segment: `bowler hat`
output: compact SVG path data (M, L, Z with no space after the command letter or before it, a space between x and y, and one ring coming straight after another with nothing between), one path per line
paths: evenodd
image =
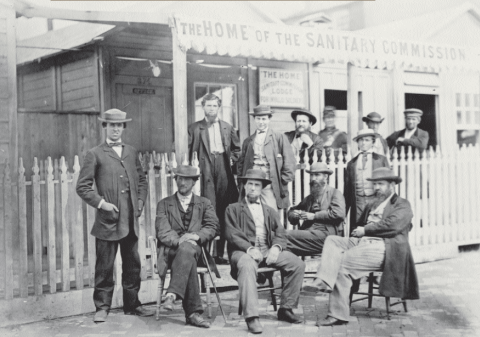
M353 141L357 141L361 138L368 136L371 136L375 138L375 140L378 135L374 130L367 128L368 129L363 129L358 131L357 136L353 138Z
M293 120L296 120L296 116L302 114L300 115L304 115L308 116L312 125L315 125L317 121L317 118L309 111L305 109L296 109L291 112L291 116Z
M410 108L405 110L404 113L405 116L412 116L421 117L423 115L423 111L419 109L414 108Z
M323 111L323 118L331 117L335 117L335 113L336 109L334 106L325 106L324 110Z
M327 165L325 163L321 162L316 162L311 165L310 170L306 170L306 172L310 174L315 173L322 173L330 175L334 172L333 171L329 169Z
M104 118L100 117L97 118L102 122L111 123L122 123L131 121L133 119L127 119L126 116L126 112L124 112L118 109L111 109L104 112Z
M258 105L252 110L254 111L249 113L249 114L254 117L259 116L271 115L275 112L273 111L272 111L271 107L266 105Z
M369 121L379 123L383 122L384 118L382 118L380 114L376 112L372 112L368 114L369 115L363 117L362 120L363 122L367 122Z
M246 176L239 176L236 178L244 183L249 179L262 181L264 187L268 185L271 184L271 180L267 179L266 177L266 173L259 169L248 169L245 175Z
M372 177L371 178L367 178L368 181L382 181L380 180L392 181L398 184L402 182L402 178L398 176L396 176L392 170L388 168L384 167L383 167L375 169L372 173Z
M199 170L195 167L188 165L181 165L178 167L173 169L175 176L179 176L187 178L192 178L194 179L199 177L200 175Z

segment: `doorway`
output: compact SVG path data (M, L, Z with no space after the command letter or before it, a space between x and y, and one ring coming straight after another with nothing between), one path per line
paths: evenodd
M419 94L405 93L405 109L414 108L419 109L423 111L423 115L419 124L417 127L428 132L429 134L429 138L428 147L432 146L436 148L437 142L437 137L436 114L436 95L423 94Z

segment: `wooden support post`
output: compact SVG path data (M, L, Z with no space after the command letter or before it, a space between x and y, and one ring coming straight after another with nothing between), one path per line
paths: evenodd
M169 24L172 32L173 67L173 82L174 86L173 90L174 94L174 136L175 150L177 158L181 159L188 151L188 140L187 129L188 125L187 102L187 84L186 51L180 46L174 21L171 19Z
M404 117L403 112L405 109L405 97L403 75L403 70L396 68L392 70L393 97L393 117L392 115L389 122L388 120L389 118L386 119L387 125L387 134L390 134L396 130L403 129L404 127Z
M358 83L357 79L358 75L358 70L353 64L349 62L347 68L347 108L348 112L347 145L351 152L351 156L354 157L356 154L357 150L356 146L352 146L352 136L356 134L359 129L358 120Z

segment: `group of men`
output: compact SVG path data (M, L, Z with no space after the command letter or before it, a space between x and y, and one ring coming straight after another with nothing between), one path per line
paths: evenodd
M314 154L323 150L346 151L346 135L334 126L335 108L326 106L323 117L326 127L318 136L310 130L317 118L308 110L298 109L291 113L296 129L283 135L269 127L274 110L267 106L259 105L251 113L257 130L240 145L236 130L218 117L221 106L220 98L209 93L201 100L206 117L188 127L190 159L197 152L200 171L191 166L180 166L173 171L178 192L158 202L155 227L159 250L157 268L160 276L171 269L171 280L162 307L173 311L175 301L181 298L187 324L208 329L210 323L204 320L196 267L204 262L216 270L215 264L231 263L231 276L238 281L240 303L249 331L261 334L257 287L257 269L263 266L272 266L281 271L283 283L278 319L295 324L303 321L292 311L297 307L304 276L305 265L300 257L323 254L315 280L303 289L331 292L328 317L317 325L345 324L348 320L348 300L352 279L357 279L371 271L384 270L379 290L387 296L409 299L418 298L418 285L408 240L408 234L413 216L409 202L394 194L394 187L400 180L388 167L388 147L412 145L422 150L428 141L428 134L417 128L422 111L415 109L405 110L406 129L393 134L385 141L376 131L383 120L379 114L372 113L363 118L369 128L359 131L355 139L361 152L347 164L344 194L328 185L328 177L333 173L324 162L313 162ZM140 259L138 253L138 222L147 194L147 182L135 149L121 142L121 135L130 120L122 110L110 109L100 119L106 132L106 142L87 152L77 183L77 194L97 211L91 234L96 237L96 254L94 302L96 307L95 322L104 322L110 310L114 288L113 275L114 261L119 245L123 263L122 285L125 315L150 316L154 313L142 307L138 299L140 284ZM298 230L285 230L278 211L289 207L288 183L294 180L297 157L304 158L306 150L310 161L310 195L288 211L288 219ZM348 210L352 210L350 238L343 238L343 224ZM216 237L216 255L213 259L201 250ZM200 176L201 197L191 192ZM233 175L236 164L238 188ZM223 258L227 242L228 261Z

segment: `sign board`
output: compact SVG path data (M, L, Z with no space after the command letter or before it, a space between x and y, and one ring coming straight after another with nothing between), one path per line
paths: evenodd
M283 69L269 68L260 67L259 70L259 99L261 104L278 107L291 107L302 108L306 107L305 101L304 74L302 71L295 71Z
M132 91L134 95L135 94L142 94L151 95L155 95L155 89L136 88L135 88L134 87Z

